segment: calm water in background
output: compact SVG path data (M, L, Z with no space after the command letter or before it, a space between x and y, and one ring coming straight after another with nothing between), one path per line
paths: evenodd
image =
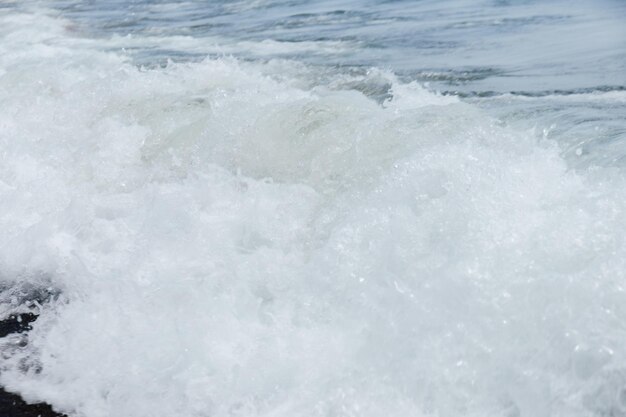
M128 45L127 50L138 64L152 65L168 61L199 60L208 55L232 54L241 58L257 59L288 58L323 66L337 67L337 71L374 67L389 69L406 80L418 80L434 90L466 97L502 119L522 128L540 128L561 142L573 164L622 165L626 152L626 109L622 95L599 100L597 94L626 91L626 2L617 0L541 1L469 1L455 0L433 1L257 1L55 1L44 3L77 23L77 30L87 36L123 36L150 37L153 41L149 47ZM206 40L206 44L196 43L191 48L175 44L163 47L157 39L172 36L192 37ZM246 45L245 41L266 41L265 47ZM271 45L271 41L281 42L280 46Z

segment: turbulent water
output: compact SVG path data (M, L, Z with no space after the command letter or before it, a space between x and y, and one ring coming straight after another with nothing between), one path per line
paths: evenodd
M45 401L72 417L375 416L626 417L626 4L616 1L317 1L250 0L213 2L135 1L79 1L0 2L0 314L31 310L41 315L28 335L1 338L0 384L31 401Z

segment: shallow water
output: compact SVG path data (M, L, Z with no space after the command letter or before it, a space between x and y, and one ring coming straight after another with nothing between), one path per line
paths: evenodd
M0 312L4 315L33 311L40 314L25 344L19 336L3 338L0 384L33 401L45 401L71 416L626 416L626 240L624 27L625 4L617 2L282 2L262 1L224 2L7 2L0 9Z

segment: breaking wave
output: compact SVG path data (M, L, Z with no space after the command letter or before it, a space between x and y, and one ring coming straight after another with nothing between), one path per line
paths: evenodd
M413 83L402 83L391 73L374 69L358 73L333 72L291 61L246 62L224 57L148 69L140 68L99 40L75 37L70 22L40 14L0 13L0 274L7 299L20 288L45 288L53 296L36 306L40 315L24 344L21 336L3 338L1 384L31 400L46 401L72 416L555 416L626 415L625 238L626 181L620 168L570 169L556 143L523 130L516 130L455 97L437 95ZM14 296L14 309L24 308Z

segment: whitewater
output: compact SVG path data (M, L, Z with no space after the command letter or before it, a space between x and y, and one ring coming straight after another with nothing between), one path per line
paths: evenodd
M593 128L561 133L557 141L539 113L513 123L507 116L540 100L603 105L623 120L626 92L618 88L543 98L531 95L491 95L479 103L460 94L444 94L380 65L341 70L300 59L249 57L245 51L279 54L305 51L325 57L351 52L352 40L295 43L260 40L210 39L179 35L84 36L75 22L41 5L22 9L7 5L0 10L0 316L31 310L40 316L29 333L1 338L0 385L30 401L44 401L71 417L380 416L563 417L626 416L626 174L619 158L584 157L624 148L624 142L606 140L608 148L592 148ZM146 63L144 53L156 43L203 57ZM217 50L204 56L207 43Z

